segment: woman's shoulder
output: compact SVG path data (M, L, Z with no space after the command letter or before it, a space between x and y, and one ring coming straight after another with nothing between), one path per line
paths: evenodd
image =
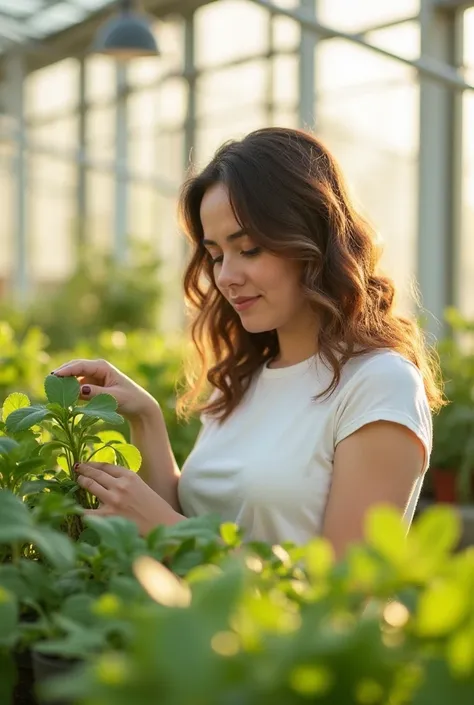
M423 377L418 367L405 357L396 351L383 349L374 351L352 358L344 366L341 378L341 388L352 392L363 386L365 393L385 396L388 393L398 395L424 395L425 391Z
M347 381L357 378L371 378L392 380L399 381L404 379L416 382L422 381L422 376L420 371L415 364L399 353L393 350L383 349L379 349L351 358L344 366L343 371L343 375Z

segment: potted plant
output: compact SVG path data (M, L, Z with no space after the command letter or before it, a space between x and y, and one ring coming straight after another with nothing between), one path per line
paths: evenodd
M451 502L471 502L473 495L474 446L474 355L471 350L472 334L474 330L473 324L464 320L457 311L449 309L446 313L446 318L453 330L454 336L438 344L443 379L445 380L445 393L448 403L433 419L433 450L431 460L431 469L432 481L435 497L438 501Z

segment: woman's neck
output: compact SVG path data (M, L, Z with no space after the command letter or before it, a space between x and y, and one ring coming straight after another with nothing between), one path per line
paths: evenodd
M279 352L269 365L272 368L279 368L286 367L297 364L314 356L317 352L317 337L318 327L316 321L307 321L304 326L296 330L277 331L279 348Z

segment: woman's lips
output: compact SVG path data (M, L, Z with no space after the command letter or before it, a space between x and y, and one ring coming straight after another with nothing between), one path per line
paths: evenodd
M231 303L238 312L247 310L257 302L260 296L254 297L243 297Z

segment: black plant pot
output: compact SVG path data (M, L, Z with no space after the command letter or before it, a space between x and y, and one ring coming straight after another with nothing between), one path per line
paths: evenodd
M40 686L51 679L58 676L65 675L71 671L77 665L78 661L74 660L67 660L42 654L37 652L32 652L32 662L34 675L35 685ZM63 700L59 701L55 700L53 705L75 705L70 701ZM47 705L48 701L37 695L37 700L40 705Z
M15 653L15 659L17 671L17 683L14 691L13 700L13 705L38 705L34 690L34 676L31 653L28 649L24 651Z

